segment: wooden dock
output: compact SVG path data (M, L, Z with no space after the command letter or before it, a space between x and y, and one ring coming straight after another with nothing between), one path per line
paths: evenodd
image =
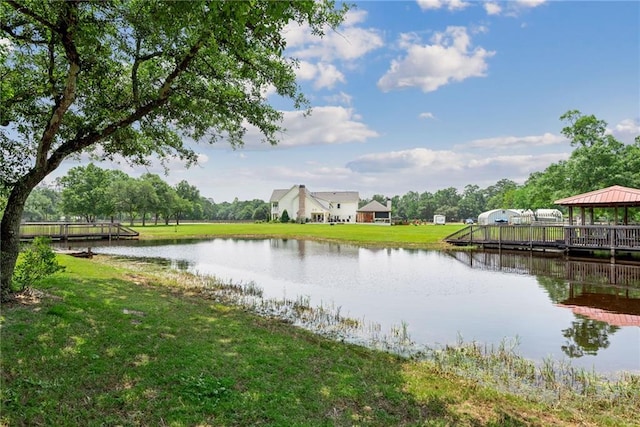
M640 252L640 226L617 226L595 225L584 226L568 225L471 225L445 238L445 241L451 244L461 246L476 246L485 248L537 250L554 250L568 252L580 252L609 251L613 257L618 252Z
M34 239L36 237L48 237L53 240L67 241L68 240L106 240L133 239L139 236L138 232L119 223L112 222L96 223L82 223L60 222L50 223L40 222L42 223L24 223L20 225L20 240L27 241Z

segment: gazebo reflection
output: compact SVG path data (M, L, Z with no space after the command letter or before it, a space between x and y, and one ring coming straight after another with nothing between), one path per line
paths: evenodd
M587 354L596 354L598 350L609 346L609 335L624 327L640 327L640 263L614 264L604 261L569 259L559 256L534 256L530 252L486 251L463 251L447 252L451 256L474 269L497 271L515 274L526 274L536 276L539 284L546 292L554 306L570 309L576 318L568 328L561 330L567 341L561 348L570 357L580 357Z

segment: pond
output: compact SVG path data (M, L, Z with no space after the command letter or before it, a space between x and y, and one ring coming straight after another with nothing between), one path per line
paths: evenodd
M640 264L611 264L607 262L567 260L561 257L545 257L528 253L454 252L401 249L371 249L344 244L297 240L267 239L219 239L205 241L171 242L127 241L92 247L93 252L129 256L169 259L182 268L236 282L253 282L263 289L265 298L285 298L308 297L312 306L333 306L343 316L377 324L385 331L402 324L415 344L433 346L475 341L496 346L505 340L518 339L518 353L530 359L542 361L548 358L602 373L622 371L640 372Z

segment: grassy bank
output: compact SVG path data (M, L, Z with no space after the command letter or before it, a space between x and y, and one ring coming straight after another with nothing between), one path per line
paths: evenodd
M506 394L454 374L436 362L410 360L326 339L279 320L260 317L190 285L194 277L158 266L100 256L90 260L59 256L67 271L48 279L18 303L2 306L2 374L0 419L4 425L216 425L326 426L464 425L634 425L640 417L637 383L605 398L594 393L583 396L559 395L555 400L542 402L533 394L524 397Z
M442 239L452 233L462 228L462 224L430 225L383 226L360 224L342 224L338 225L320 224L245 223L217 223L213 224L190 224L134 227L140 234L140 239L169 239L233 237L286 238L331 241L337 241L362 245L379 246L423 248L436 248L443 247Z

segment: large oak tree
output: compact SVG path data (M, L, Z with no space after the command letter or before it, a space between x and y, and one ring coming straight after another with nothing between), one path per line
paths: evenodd
M282 115L262 97L261 91L271 85L280 95L293 100L296 107L307 107L295 81L294 61L286 57L283 28L292 21L307 25L317 36L341 23L345 9L337 9L332 1L208 1L204 0L174 1L137 0L121 1L73 1L1 0L0 70L1 97L0 102L0 192L8 195L1 225L1 297L7 297L11 293L10 281L17 257L19 223L27 197L33 188L70 156L92 149L106 158L120 155L135 163L145 163L154 155L163 158L175 155L192 162L196 155L183 141L185 137L210 142L223 138L233 145L240 145L247 125L258 127L267 143L275 143Z

